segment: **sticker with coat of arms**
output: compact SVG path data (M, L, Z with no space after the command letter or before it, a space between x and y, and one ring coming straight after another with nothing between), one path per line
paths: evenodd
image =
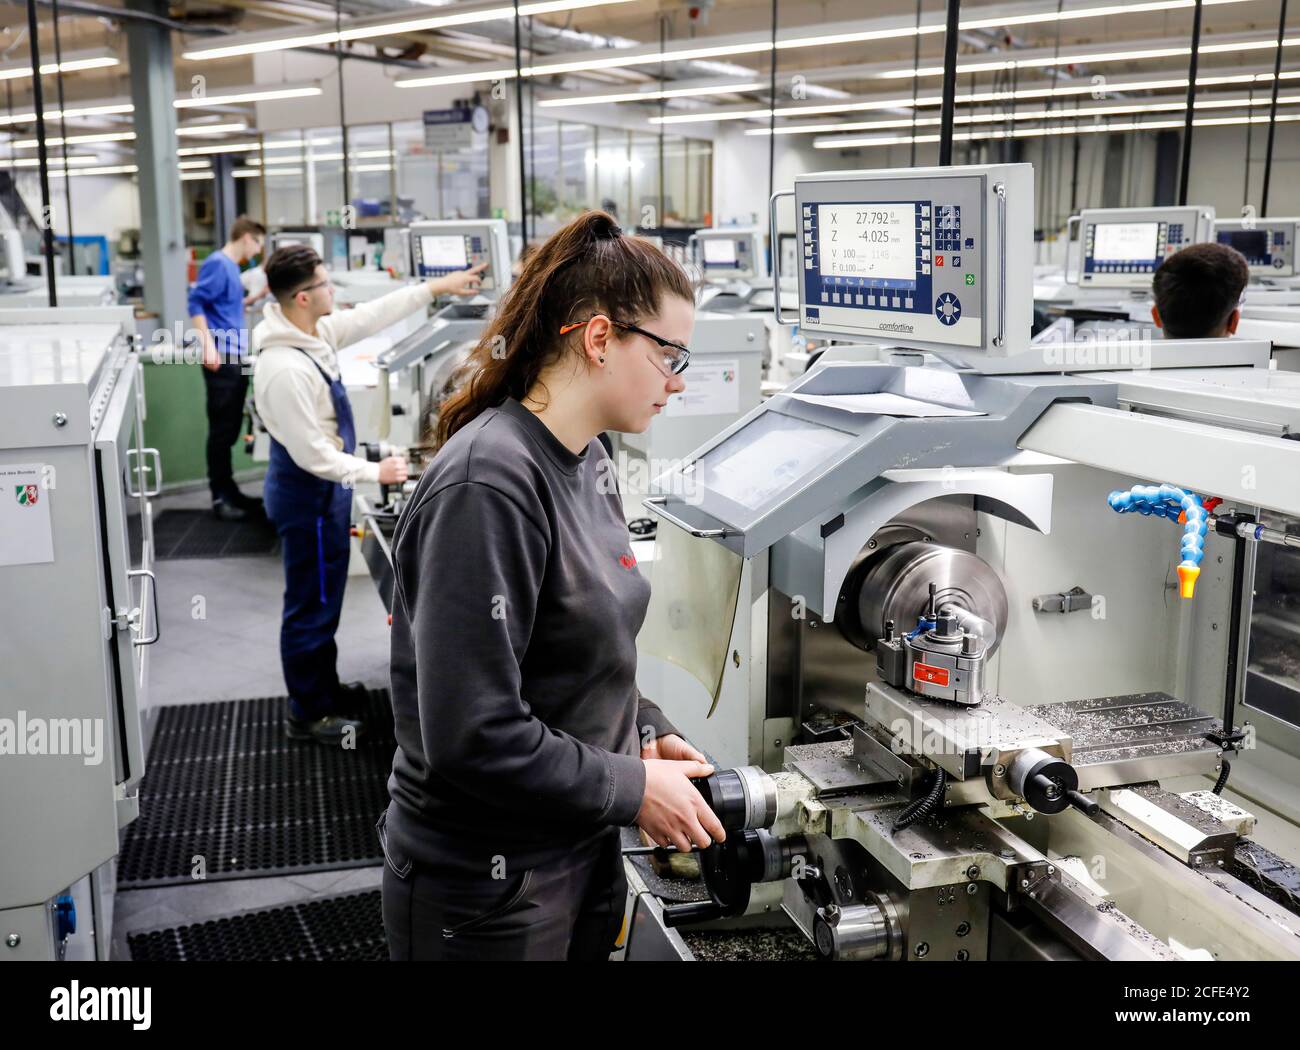
M54 561L50 500L51 491L43 485L42 478L47 474L42 464L2 464L0 468L0 502L0 567L49 563Z

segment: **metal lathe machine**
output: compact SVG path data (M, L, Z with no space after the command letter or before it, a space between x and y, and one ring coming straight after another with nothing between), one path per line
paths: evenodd
M717 577L697 584L657 553L652 585L667 614L652 643L643 633L638 683L720 770L698 786L727 829L727 840L699 853L700 880L677 880L629 855L628 958L745 957L744 936L778 936L828 959L1300 959L1300 802L1300 600L1300 384L1270 367L1270 344L1243 339L1179 341L1121 335L1111 344L1031 344L1033 171L1027 164L813 174L796 178L792 195L800 239L797 320L802 330L906 348L889 363L820 364L660 476L647 506L662 519L659 542L702 546ZM733 619L709 663L696 641L721 610Z

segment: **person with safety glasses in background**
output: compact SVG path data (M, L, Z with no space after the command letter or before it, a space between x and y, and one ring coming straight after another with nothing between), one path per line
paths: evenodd
M405 458L392 456L375 463L355 455L356 435L352 411L340 374L337 350L377 333L413 313L427 309L438 294L473 296L479 288L482 265L398 290L345 311L334 313L334 288L318 254L306 245L278 248L264 267L272 298L251 336L256 355L253 382L255 407L272 440L263 496L266 513L280 536L285 575L285 591L280 643L282 667L288 694L287 735L336 745L356 736L364 727L353 715L364 695L362 687L339 684L335 638L341 614L350 550L351 489L359 482L400 484L408 478Z

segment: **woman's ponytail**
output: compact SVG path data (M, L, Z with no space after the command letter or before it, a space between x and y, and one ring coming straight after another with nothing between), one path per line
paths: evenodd
M672 294L693 302L694 291L683 269L647 241L624 235L612 216L600 211L589 211L558 230L530 256L467 362L468 380L444 402L439 413L433 443L439 446L483 411L502 403L508 397L523 399L544 368L561 353L560 327L567 322L586 319L597 311L617 311L617 319L635 323L658 312L663 297Z

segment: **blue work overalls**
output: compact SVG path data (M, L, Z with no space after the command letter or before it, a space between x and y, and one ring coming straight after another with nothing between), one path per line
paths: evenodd
M349 561L351 489L303 470L273 436L264 488L264 507L280 538L285 574L285 591L280 643L282 666L293 716L313 720L336 712L335 707L339 692L334 637L339 623ZM344 452L351 454L356 448L354 417L342 380L331 378L307 351L295 347L309 359L329 386Z

